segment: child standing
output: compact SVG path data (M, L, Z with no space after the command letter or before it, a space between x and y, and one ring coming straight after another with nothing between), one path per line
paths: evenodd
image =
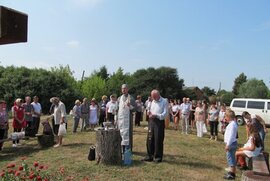
M234 180L236 176L236 160L235 155L237 147L237 134L238 126L235 119L235 112L231 110L226 110L225 117L226 122L230 122L229 123L225 131L224 137L224 141L226 145L225 147L227 159L228 166L230 167L230 171L224 176L224 179L230 180Z

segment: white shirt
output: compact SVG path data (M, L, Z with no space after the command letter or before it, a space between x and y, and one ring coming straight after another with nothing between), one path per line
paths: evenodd
M55 105L54 110L54 115L53 113L54 117L55 123L57 125L59 125L61 121L61 119L66 117L66 109L64 103L62 103L61 101L57 104L59 105Z
M187 103L182 103L180 106L181 113L184 114L189 114L191 108L191 104Z
M232 144L232 143L237 141L237 137L236 139L237 134L238 126L236 122L237 121L231 121L227 127L226 128L224 136L224 141L228 147L229 146Z
M161 97L160 98L158 101L153 100L150 105L150 109L149 109L152 114L156 115L159 120L165 120L166 117L168 113L168 101L165 99Z
M42 110L41 104L37 102L38 103L32 102L31 104L33 105L34 111L35 112L39 114L41 114L41 110ZM32 118L33 117L40 117L40 116L33 114Z
M109 101L106 105L107 110L108 108L108 113L113 113L115 115L118 108L117 102L115 102Z
M178 112L179 110L179 106L177 105L173 105L172 108L172 112Z

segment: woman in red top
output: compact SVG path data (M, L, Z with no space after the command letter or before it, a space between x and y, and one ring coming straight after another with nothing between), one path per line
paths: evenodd
M18 98L15 102L13 108L13 125L12 123L14 130L14 132L21 132L22 128L25 128L26 124L26 121L24 119L24 107L22 105L22 99ZM13 147L15 147L19 144L19 140L13 140ZM17 144L16 143L17 141Z

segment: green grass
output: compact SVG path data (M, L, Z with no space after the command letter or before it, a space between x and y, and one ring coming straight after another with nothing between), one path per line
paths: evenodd
M146 155L146 137L147 131L143 129L147 122L143 122L144 126L134 128L134 147L133 162L132 166L111 166L97 165L95 161L87 161L90 146L95 144L95 132L79 132L76 134L71 134L72 120L68 124L69 131L64 140L64 146L57 148L40 149L37 144L37 140L32 138L29 140L22 141L22 146L15 148L11 148L11 142L4 143L4 149L0 154L0 168L4 169L9 162L18 163L20 162L21 157L26 156L29 163L36 161L47 164L52 172L63 166L67 175L75 177L76 181L87 177L91 180L175 180L199 180L203 181L216 180L223 180L222 178L225 173L224 168L227 167L226 163L224 147L222 135L219 135L220 140L217 142L209 140L208 134L201 138L197 138L195 132L189 135L183 135L178 131L170 129L166 129L166 133L164 143L164 161L158 164L141 162L140 160ZM245 130L243 126L239 130L239 144L245 143ZM267 135L265 144L266 146L266 151L270 152L269 145L269 136ZM241 180L241 171L237 169L237 180Z

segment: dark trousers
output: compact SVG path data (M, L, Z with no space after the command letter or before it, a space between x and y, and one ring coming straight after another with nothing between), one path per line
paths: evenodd
M108 113L108 121L112 123L114 125L115 120L114 119L114 114L112 113Z
M35 131L34 131L36 135L38 133L40 122L40 117L33 117L33 126Z
M4 139L6 129L0 129L0 140ZM0 151L2 149L3 143L4 142L0 143Z
M78 124L79 126L80 117L76 117L74 118L73 129L73 133L77 132Z
M100 113L99 120L99 126L100 124L103 128L103 125L104 127L103 122L106 122L106 115L105 111L102 110Z
M135 126L140 126L140 122L142 118L142 112L136 112L135 117Z
M218 121L209 121L210 125L210 132L211 136L217 136L218 134Z
M164 120L154 119L149 119L148 129L147 142L146 140L147 148L147 152L149 157L159 158L162 159L163 157L163 148L164 134L165 122Z

